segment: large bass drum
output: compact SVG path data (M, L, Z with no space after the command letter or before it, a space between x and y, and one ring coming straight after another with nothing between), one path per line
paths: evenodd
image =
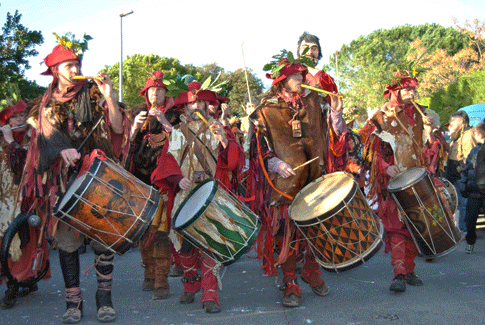
M76 179L69 187L63 197L59 199L54 216L85 235L101 244L111 251L121 255L131 248L142 236L150 224L159 206L160 196L154 188L147 185L128 172L119 165L109 159L96 157L85 173Z
M410 232L421 255L426 258L434 258L445 255L454 249L460 241L460 232L453 222L453 214L446 198L442 195L442 191L436 185L424 167L416 167L403 172L392 178L388 185L387 189L391 194L397 205L401 214L403 220Z
M357 183L351 175L345 172L335 172L321 177L306 186L297 194L288 210L289 217L293 220L308 243L318 263L327 271L338 272L348 270L362 264L371 258L379 249L382 245L383 227L381 222L372 211L368 204Z

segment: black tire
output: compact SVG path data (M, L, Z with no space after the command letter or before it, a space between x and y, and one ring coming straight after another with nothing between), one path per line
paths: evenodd
M3 240L0 247L0 262L2 270L3 275L10 281L17 282L20 287L28 287L33 285L39 281L45 276L49 269L49 260L46 261L45 266L38 275L26 281L22 282L17 281L12 275L9 269L8 263L9 251L10 246L15 235L22 227L24 224L28 223L28 219L33 213L20 213L12 222L9 226L5 232Z

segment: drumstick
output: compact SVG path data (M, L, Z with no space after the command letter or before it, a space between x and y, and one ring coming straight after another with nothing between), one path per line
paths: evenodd
M101 81L105 80L105 78L104 77L100 77L96 76L96 77L89 76L85 76L77 75L79 76L75 76L71 78L75 80L80 80L93 79Z
M322 89L310 86L305 84L301 84L301 87L316 91L321 93L337 97L342 98L343 96L339 94L331 93L333 92L326 91Z
M318 156L314 158L294 168L293 171L295 171L300 168L305 166L318 159L319 159L319 156Z

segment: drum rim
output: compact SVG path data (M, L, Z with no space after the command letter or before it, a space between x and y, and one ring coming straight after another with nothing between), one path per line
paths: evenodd
M60 220L64 220L65 216L61 214L59 217L61 210L64 214L68 214L74 207L86 191L94 179L95 178L91 178L85 177L84 178L79 184L79 185L73 192L76 196L73 195L62 207L63 208L59 207L68 191L70 189L70 185L66 187L66 192L63 193L62 197L59 197L55 206L53 215ZM81 175L84 176L89 173L96 174L100 167L102 162L99 157L95 157L89 170L85 174ZM76 176L73 183L77 180L79 176Z
M298 226L311 226L315 224L325 220L331 217L337 213L347 205L345 204L352 200L356 193L358 189L358 185L355 181L353 176L347 172L343 171L339 172L331 173L321 176L310 183L305 186L297 195L294 199L288 210L288 215L293 222ZM324 179L330 175L334 174L339 173L344 174L352 178L353 182L352 187L347 195L333 208L320 215L313 218L302 221L303 220L296 220L291 217L292 207L293 209L293 204L300 195L302 190L306 187L320 179Z
M418 166L419 167L414 167L401 172L390 180L387 186L387 191L391 193L393 193L405 190L410 188L417 184L420 181L427 175L429 175L424 167ZM423 172L421 176L413 181L413 182L403 187L392 189L389 188L390 184L392 180L401 175L409 171L413 170L414 169L421 169Z
M210 204L215 196L217 192L219 185L215 178L208 178L200 183L193 189L191 191L178 207L172 219L171 225L173 229L178 231L182 230L186 228L196 221L200 216L204 214ZM213 182L214 186L206 200L200 209L194 214L192 218L182 225L178 227L175 226L175 222L177 219L181 210L185 204L195 193L198 189L204 185L209 182Z

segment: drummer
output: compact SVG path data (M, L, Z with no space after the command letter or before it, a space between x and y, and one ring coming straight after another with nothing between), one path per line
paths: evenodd
M130 138L130 153L128 170L135 176L147 184L151 184L151 175L157 166L157 158L164 158L163 151L164 145L167 141L173 125L179 123L178 112L174 105L174 98L166 97L167 87L163 81L164 73L155 70L148 78L145 85L139 94L145 98L145 102L132 108L132 113L134 117ZM171 262L170 242L168 237L170 221L169 219L179 178L175 177L173 182L170 176L174 174L182 178L178 166L175 161L175 173L172 173L172 169L168 168L170 161L159 162L165 164L166 181L160 190L165 198L159 203L163 205L162 213L153 220L150 230L146 232L139 244L139 248L144 266L144 279L142 285L142 291L153 291L152 300L161 300L169 297L169 285L168 278Z
M181 191L176 195L173 212L178 208L190 192L201 182L210 177L214 177L229 190L236 190L238 183L238 178L244 166L244 155L242 147L237 143L230 129L211 117L208 108L210 104L215 106L219 105L215 93L209 90L201 90L201 83L194 81L187 86L189 90L181 93L175 100L176 105L184 108L185 114L180 117L182 121L179 127L173 129L169 142L168 151L180 165L183 177L179 184ZM202 288L201 306L208 313L217 313L221 311L221 306L217 292L218 283L215 274L216 262L205 253L201 252L187 241L172 232L172 239L179 253L180 262L184 273L182 280L184 290L179 303L186 304L194 303L195 294ZM158 185L165 173L166 166L160 162L152 177L153 184ZM197 273L200 268L201 274Z
M431 117L421 115L420 111L424 113L424 107L418 106L419 110L413 105L417 81L414 77L404 73L395 73L391 85L387 86L383 97L389 100L378 110L373 113L369 122L373 124L370 137L367 139L364 150L364 159L370 173L370 190L369 197L373 198L377 197L378 207L378 216L382 221L386 231L386 252L391 252L391 263L393 267L394 276L389 289L395 292L405 292L407 284L417 286L423 285L422 281L415 273L415 258L418 252L410 233L403 222L399 219L397 206L387 191L387 183L396 175L410 168L420 166L424 147L423 140L424 124L434 125Z
M53 218L52 213L56 196L65 192L67 180L76 169L76 165L84 155L96 149L101 149L109 158L119 161L128 151L129 122L118 102L109 77L107 73L100 73L94 81L77 80L73 77L81 75L82 48L75 46L81 43L56 36L59 43L44 60L48 68L42 75L51 75L53 79L44 95L33 100L27 122L35 128L30 145L26 165L26 172L24 185L27 197L35 200L34 211L47 225L49 235L54 235L58 243L60 263L65 285L66 301L66 310L61 319L64 323L72 324L80 322L83 315L83 296L80 286L80 268L78 250L84 239L79 232ZM95 254L95 268L97 276L96 307L98 320L102 322L113 321L116 317L111 298L114 254L96 242L90 241ZM86 138L99 118L103 120L90 137ZM76 148L86 139L86 144L80 153Z
M342 114L342 98L332 98L331 107L325 98L320 98L316 92L303 89L300 85L305 82L308 71L298 60L290 63L286 58L272 64L283 65L278 75L267 74L268 79L273 79L272 86L260 104L249 117L255 125L250 142L250 186L255 199L250 207L261 217L263 225L258 241L258 254L263 260L263 266L266 274L273 275L277 273L276 265L281 265L283 272L283 281L284 289L282 301L284 307L295 307L300 305L301 289L297 283L296 269L299 246L306 244L298 238L295 224L289 219L287 210L296 194L305 186L325 173L327 153L330 149L335 149L332 142L327 140L328 135L324 130L331 128L338 139L346 129ZM302 279L309 284L315 294L322 296L329 294L329 289L320 275L319 267L311 251L307 247L302 273ZM313 159L314 161L297 170L293 169ZM322 99L329 109L328 113L322 109ZM274 252L279 254L275 261Z

